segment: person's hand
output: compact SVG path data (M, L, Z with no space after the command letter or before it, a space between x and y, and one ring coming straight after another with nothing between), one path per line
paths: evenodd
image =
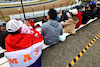
M28 21L24 21L24 25L25 24L30 27L31 26L29 22Z

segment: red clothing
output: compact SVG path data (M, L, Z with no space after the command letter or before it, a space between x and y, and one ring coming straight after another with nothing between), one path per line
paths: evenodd
M30 25L34 28L35 24L31 19L30 21Z
M79 11L78 10L78 14L76 16L79 20L79 21L76 25L75 29L78 28L79 28L79 27L82 23L82 16L83 12Z
M5 46L7 51L6 54L10 67L30 67L28 66L33 67L37 67L38 64L38 67L41 67L40 62L40 60L39 60L42 53L43 38L39 32L33 29L31 29L31 34L24 34L20 33L13 35L10 34L6 37L5 42ZM36 63L37 62L39 63ZM30 66L31 65L33 66Z
M32 45L42 41L43 40L43 36L42 38L41 34L39 34L39 32L33 29L31 30L34 31L30 34L25 34L19 33L15 35L11 35L11 34L7 36L5 40L5 44L7 52L15 51L28 48L28 47L32 46ZM36 34L39 36L37 37L33 36Z

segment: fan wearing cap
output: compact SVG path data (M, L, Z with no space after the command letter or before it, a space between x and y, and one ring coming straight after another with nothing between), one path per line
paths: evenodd
M5 42L5 46L7 51L6 55L9 63L10 65L10 67L41 67L41 60L40 62L41 58L40 57L42 53L43 37L42 37L40 33L39 35L39 32L34 29L30 29L31 31L31 33L29 34L21 33L21 27L23 24L23 22L21 21L14 20L10 20L6 25L6 30L8 31L9 35L6 37ZM27 22L26 24L28 24Z
M79 20L78 20L76 16L78 12L77 9L71 9L73 10L69 10L70 14L70 16L68 20L65 20L65 22L61 22L61 23L63 27L63 32L66 33L75 34L76 33L75 28L75 27Z

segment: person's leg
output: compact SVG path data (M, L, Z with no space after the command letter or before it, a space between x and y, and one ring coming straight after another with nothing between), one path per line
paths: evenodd
M27 67L41 67L41 56L38 60L37 58L37 61L33 64Z

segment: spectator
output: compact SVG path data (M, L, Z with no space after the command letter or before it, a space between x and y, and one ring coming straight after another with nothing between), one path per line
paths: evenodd
M35 29L41 26L39 25L41 24L37 24L35 27Z
M97 10L98 10L96 6L96 2L94 1L92 1L90 5L89 4L91 11L91 17L89 18L94 19L97 15Z
M5 48L5 39L8 34L8 32L7 31L3 31L3 28L1 24L0 27L0 45L4 50Z
M47 16L44 16L43 21L42 19L42 24L46 22L47 22Z
M82 18L83 16L82 20L82 24L86 24L90 19L91 14L91 10L89 6L87 11L86 8L87 10L87 6L85 6L85 11L83 11Z
M34 24L33 20L30 20L30 24L35 30L35 22Z
M34 20L35 24L37 21L37 19L35 17Z
M40 58L42 51L43 39L41 35L34 29L30 29L31 31L32 32L28 34L20 33L21 32L21 28L22 22L20 21L15 20L11 20L6 24L6 28L9 34L6 38L5 41L5 46L7 51L6 55L9 63L10 65L10 67L41 67L41 61L40 63L41 58ZM26 25L30 24L26 22Z
M68 20L68 16L66 15L66 11L64 10L63 9L62 14L60 20L61 21L63 21Z
M67 15L69 19L70 15L70 14L67 10L66 16Z
M76 14L78 13L77 9L72 9L74 10L69 10L70 14L71 17L67 20L65 22L61 22L61 23L63 27L63 32L66 33L75 34L76 33L75 28L75 27L79 20L77 19Z
M59 21L59 16L57 16L55 20Z
M97 9L98 7L97 13L97 17L100 18L100 1L99 1L95 4L97 4Z
M62 10L58 15L59 18L61 18L62 12Z
M78 28L79 28L79 27L82 23L82 16L83 12L79 11L79 8L78 10L78 14L75 16L77 17L79 21L76 25L75 29Z
M55 20L57 16L57 14L56 10L52 9L49 9L47 17L48 21L42 25L41 31L41 35L44 37L44 41L46 45L51 45L56 44L59 40L60 33L61 34L63 34L62 27L62 26L59 22Z

